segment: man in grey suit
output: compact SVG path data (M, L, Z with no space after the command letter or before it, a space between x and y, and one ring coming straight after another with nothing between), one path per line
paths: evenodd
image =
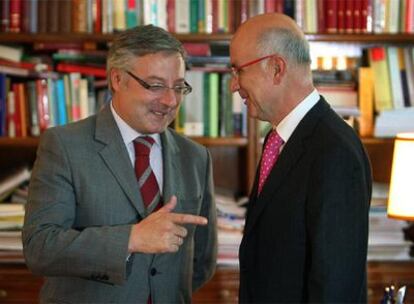
M28 267L35 273L46 277L40 296L41 303L191 303L191 294L211 277L215 268L217 242L215 210L210 156L206 148L197 144L167 128L174 118L183 96L192 91L185 79L185 53L181 44L167 32L154 26L143 26L127 30L116 37L109 51L107 62L108 84L112 92L112 101L96 115L75 123L47 130L42 136L31 180L23 235L24 253ZM135 143L144 139L149 151L149 165L141 176L135 173L139 156ZM154 182L148 187L155 191L150 205L146 205L147 195L143 189L152 177Z

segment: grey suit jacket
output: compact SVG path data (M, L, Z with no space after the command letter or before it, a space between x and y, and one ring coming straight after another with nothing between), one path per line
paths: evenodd
M212 276L215 266L217 243L216 222L210 156L207 149L167 129L161 136L163 156L164 178L163 198L167 201L173 193L179 198L175 212L203 215L209 219L208 226L187 225L188 235L177 253L155 254L157 255L135 253L126 261L128 254L127 249L131 226L147 216L128 154L110 109L106 107L99 114L76 123L47 130L41 138L30 184L29 196L23 233L24 254L28 266L32 272L47 277L40 296L41 303L145 303L151 293L153 303L189 303L193 291L198 288Z

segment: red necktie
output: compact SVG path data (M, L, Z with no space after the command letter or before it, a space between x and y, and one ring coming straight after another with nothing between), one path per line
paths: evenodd
M152 137L148 136L143 136L135 139L134 143L135 153L135 171L141 194L143 201L148 213L150 213L156 209L161 201L161 197L158 184L155 176L152 170L150 165L150 161L149 157L151 148L155 141Z
M258 194L260 194L267 178L277 159L279 155L279 150L283 143L283 140L277 132L274 129L269 135L266 142L262 156L260 168L259 183L258 190Z

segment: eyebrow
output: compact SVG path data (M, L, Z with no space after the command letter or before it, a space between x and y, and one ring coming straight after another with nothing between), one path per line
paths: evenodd
M149 76L145 78L148 80L155 80L159 81L166 82L166 79L163 78L158 76ZM176 80L175 79L174 83L180 82L184 82L185 80L185 78L180 78Z

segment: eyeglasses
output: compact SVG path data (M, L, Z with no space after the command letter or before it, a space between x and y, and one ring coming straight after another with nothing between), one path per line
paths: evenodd
M264 60L272 57L276 55L277 54L272 54L270 55L265 56L254 60L241 65L242 66L237 67L233 65L231 68L231 70L233 77L237 78L242 69L248 66L253 65L260 62Z
M185 81L184 80L184 85L180 85L172 87L169 87L165 85L161 84L149 84L145 81L135 75L131 72L130 71L126 71L126 73L132 77L135 80L144 88L157 95L162 95L166 93L168 89L174 90L175 94L181 96L187 95L192 92L192 87Z

